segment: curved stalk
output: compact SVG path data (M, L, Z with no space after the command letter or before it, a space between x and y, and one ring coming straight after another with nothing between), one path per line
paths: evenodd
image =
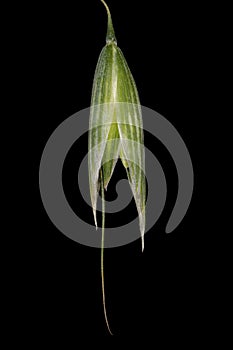
M102 168L100 172L101 180L101 187L102 207L102 230L101 249L101 274L102 288L103 306L105 319L108 330L111 335L113 335L110 328L107 315L105 297L105 292L104 273L104 239L105 219L105 207L104 188L104 184L103 171Z

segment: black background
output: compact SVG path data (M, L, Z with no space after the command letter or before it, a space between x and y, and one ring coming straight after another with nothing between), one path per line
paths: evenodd
M179 132L188 147L194 166L195 184L192 202L182 223L169 235L165 235L165 227L175 202L177 191L177 177L174 163L162 143L145 133L145 143L154 153L161 163L168 183L168 195L164 211L156 224L145 236L145 250L142 255L140 240L126 246L105 251L106 300L110 324L115 335L143 336L147 335L168 337L188 335L195 337L205 332L210 314L210 300L208 283L211 273L210 265L206 260L206 234L199 200L200 192L200 165L198 161L199 150L197 140L201 139L201 131L197 119L200 119L203 97L203 83L205 35L203 31L205 12L201 5L162 3L142 2L108 0L119 46L122 49L136 82L142 104L155 110L168 119ZM89 106L94 72L99 53L105 43L106 25L106 12L99 0L81 2L75 6L56 3L52 7L42 3L29 9L30 13L28 35L29 54L27 58L31 73L30 79L34 118L31 129L37 140L36 150L37 156L33 161L36 183L36 202L29 241L31 261L27 266L29 287L26 294L28 318L34 330L40 329L41 335L53 332L60 336L68 329L70 334L79 335L108 336L103 316L100 273L100 250L80 245L70 240L57 230L50 221L41 203L38 185L38 171L41 154L47 140L56 127L73 113ZM76 157L81 157L76 147L67 161L64 181L68 197L73 199L72 205L78 209L81 203L75 188ZM116 195L114 185L124 174L119 164L108 194L110 200ZM135 215L134 205L124 215ZM85 218L91 221L89 211L81 211ZM85 136L82 141L82 149L88 148Z

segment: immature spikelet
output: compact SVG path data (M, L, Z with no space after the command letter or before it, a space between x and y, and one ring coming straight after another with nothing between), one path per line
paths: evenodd
M106 41L106 46L103 48L98 61L94 78L91 103L91 107L89 127L89 147L88 160L90 193L95 223L97 228L96 209L98 193L101 187L102 199L102 243L101 264L102 278L103 300L106 323L111 334L108 323L105 306L103 270L104 225L104 188L106 189L113 173L118 158L120 158L126 170L131 189L134 197L139 217L139 223L142 240L142 251L144 247L145 215L145 202L146 196L144 168L145 170L145 160L143 138L143 129L140 103L136 86L133 78L122 52L117 45L110 12L104 0L101 0L107 9L108 19L108 25Z

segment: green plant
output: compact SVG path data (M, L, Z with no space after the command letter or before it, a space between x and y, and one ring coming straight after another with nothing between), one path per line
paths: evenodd
M89 157L88 161L89 173L90 194L96 228L97 228L96 209L98 193L101 189L102 203L102 232L101 255L101 267L102 289L104 313L107 326L110 333L112 335L107 316L105 300L104 279L104 240L105 210L104 189L106 189L113 173L118 158L120 158L126 170L129 182L135 201L139 217L139 223L142 240L142 251L144 247L145 215L145 200L146 194L144 168L145 157L144 152L142 118L139 98L135 82L122 52L118 46L115 35L110 12L108 7L105 2L101 0L106 7L108 18L106 45L102 50L98 60L93 83L90 118L89 129Z

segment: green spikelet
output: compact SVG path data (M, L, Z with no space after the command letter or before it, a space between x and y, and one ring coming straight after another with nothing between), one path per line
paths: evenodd
M122 52L117 45L110 12L105 2L101 0L106 8L108 16L108 24L106 41L106 45L102 50L96 68L93 84L89 129L89 149L88 158L89 176L90 194L94 217L96 227L97 227L96 212L97 199L99 190L101 189L102 197L102 234L101 267L103 300L105 319L109 331L112 335L108 322L105 304L103 260L104 238L104 216L105 212L104 203L104 189L106 189L113 173L118 158L120 158L126 170L129 182L135 201L139 217L139 224L142 240L142 251L144 247L145 215L145 202L146 198L145 177L144 172L145 166L145 162L142 120L140 102L136 86L132 75Z

